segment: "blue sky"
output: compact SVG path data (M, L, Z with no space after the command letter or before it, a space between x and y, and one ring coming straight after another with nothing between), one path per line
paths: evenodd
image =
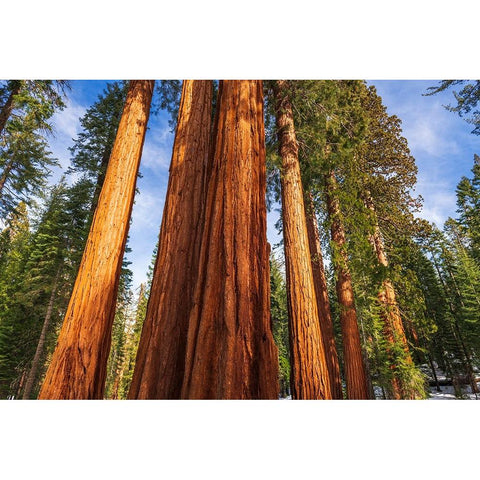
M396 114L402 121L403 131L418 166L418 180L416 192L424 197L424 208L421 216L441 226L449 216L455 216L455 187L462 176L469 175L473 164L473 155L480 152L479 144L480 138L469 133L473 127L453 113L446 110L443 105L454 101L451 91L430 97L421 96L428 87L437 84L435 80L399 80L369 80L369 84L375 85L390 114ZM132 251L129 255L135 288L145 280L152 253L158 237L168 180L168 172L173 141L173 136L168 125L168 113L151 114L143 152L140 171L142 176L137 183L138 191L133 209L129 244ZM72 140L80 131L79 119L96 99L106 85L106 81L92 80L73 81L67 108L54 116L55 137L50 139L51 150L60 161L63 168L55 171L51 178L52 183L57 181L63 169L67 168L70 162L68 147L72 145ZM279 213L274 211L268 214L268 237L272 245L279 241L274 225Z

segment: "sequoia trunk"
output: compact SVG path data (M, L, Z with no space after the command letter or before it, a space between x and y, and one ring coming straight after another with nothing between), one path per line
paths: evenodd
M81 263L54 354L39 395L40 399L98 399L103 398L107 362L111 341L111 330L114 317L119 278L134 197L136 181L155 81L138 80L131 81L108 167Z
M337 183L333 170L326 176L326 194L328 215L331 223L331 235L334 253L333 258L334 267L337 279L336 284L337 297L340 308L340 319L342 332L346 387L347 385L347 398L352 399L369 399L366 371L363 358L356 310L354 302L354 295L350 272L348 268L348 259L346 249L346 241L343 223L341 219L339 202L337 194Z
M323 343L330 380L332 397L334 399L343 399L342 386L338 356L336 346L328 293L328 289L321 247L319 230L312 196L310 192L305 198L306 212L306 221L309 245L311 257L312 271L321 331Z
M180 398L185 365L185 355L189 316L193 305L193 297L197 274L203 225L206 191L209 168L209 147L211 138L212 93L213 81L191 81L185 80L183 86L171 163L169 181L160 233L157 258L155 264L150 295L138 350L136 364L128 398L173 399Z
M0 110L0 134L2 133L9 118L13 110L14 106L14 98L20 91L23 82L19 80L11 81L12 87L9 95L6 102Z
M276 120L280 154L282 159L281 178L284 245L285 256L291 363L291 375L292 395L293 399L331 399L332 395L329 376L320 326L313 277L304 206L302 185L292 107L287 90L288 86L286 81L276 81L274 88L276 111Z
M278 399L278 371L277 350L272 336L270 318L269 255L266 234L266 181L262 81L235 81L221 81L217 105L218 113L213 162L208 185L205 221L193 307L189 320L182 398L198 399Z

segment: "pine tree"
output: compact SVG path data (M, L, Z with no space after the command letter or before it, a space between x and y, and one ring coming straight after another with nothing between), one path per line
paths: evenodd
M278 349L280 396L285 397L289 396L291 392L290 387L290 372L291 368L290 363L288 321L287 294L284 276L281 269L280 261L271 252L270 259L270 277L271 299L271 319L274 339Z
M480 112L477 107L480 97L480 80L478 80L471 82L465 84L466 80L443 80L435 87L429 87L426 94L427 96L436 94L458 85L463 85L462 89L459 92L453 91L453 94L457 102L456 106L447 105L446 108L451 111L458 113L461 118L466 114L471 114L467 121L475 126L471 133L478 135L480 134Z
M69 148L72 155L71 165L69 172L82 173L83 186L89 190L90 197L90 217L92 217L97 205L100 192L104 181L109 159L111 154L126 97L128 82L123 82L108 83L103 92L80 120L82 131L75 140L73 146Z
M64 96L65 82L41 81L29 81L11 80L0 86L0 164L0 215L5 216L21 201L30 205L34 196L40 194L46 185L46 180L50 173L50 167L58 164L49 151L45 133L52 133L52 128L48 121L56 110L64 108Z
M25 371L25 364L21 349L21 339L15 334L16 320L22 313L15 299L16 292L20 290L26 262L29 254L31 239L30 223L27 214L27 206L22 202L7 218L5 227L0 234L1 243L0 268L0 398L16 396L19 380Z

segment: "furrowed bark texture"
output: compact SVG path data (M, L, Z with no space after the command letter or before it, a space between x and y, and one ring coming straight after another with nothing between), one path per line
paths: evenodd
M185 365L185 355L189 316L193 305L193 297L197 274L203 225L207 181L209 170L209 148L211 137L211 125L213 81L191 81L185 80L183 86L171 163L169 181L160 234L158 251L147 310L138 350L136 364L128 398L161 399L180 399Z
M306 211L306 221L309 245L311 256L312 271L316 298L323 343L330 380L332 397L334 399L343 399L342 386L338 356L336 346L332 319L328 294L328 290L322 254L319 230L312 195L308 194L305 199Z
M270 315L269 262L266 234L266 181L262 81L234 81L220 82L216 139L206 203L205 225L202 239L198 278L195 290L193 310L190 315L182 398L196 399L278 399L278 355L271 331Z
M379 304L383 307L381 314L384 325L384 335L393 350L396 341L402 343L405 353L405 361L413 365L413 361L410 355L408 344L399 310L393 285L388 277L383 282L378 295ZM394 399L414 399L416 396L407 390L402 383L401 379L396 374L396 366L393 360L391 367L393 374L390 396ZM370 238L370 242L373 247L379 263L385 267L388 267L388 263L383 242L378 224L375 224L374 231ZM368 192L367 193L366 204L374 216L376 215L373 202Z
M79 270L56 347L39 396L42 399L98 399L103 398L107 362L111 341L111 330L114 317L119 278L135 191L135 187L153 91L154 81L140 80L130 82L125 105L100 196Z
M332 170L326 179L326 194L328 214L331 222L331 236L334 249L334 266L337 278L336 287L337 296L340 309L340 318L342 333L344 357L345 376L348 399L369 399L368 386L365 367L363 358L352 284L351 277L348 267L348 259L345 247L346 242L344 229L340 214L340 206L336 192L338 188L336 179Z
M292 107L288 96L286 81L276 81L274 89L276 108L276 119L280 153L282 160L281 182L284 244L287 288L287 300L289 316L289 333L290 341L292 398L297 399L332 399L331 387L320 326L313 277L304 206L302 185Z

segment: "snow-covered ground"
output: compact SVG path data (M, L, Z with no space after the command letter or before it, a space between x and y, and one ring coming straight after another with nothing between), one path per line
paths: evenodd
M431 387L430 397L429 400L457 400L460 398L455 397L454 390L453 386L440 386L441 392L438 392L435 387ZM480 400L480 395L471 393L471 389L472 388L468 387L463 389L463 393L464 397L463 399L468 400ZM476 384L480 387L480 383Z

